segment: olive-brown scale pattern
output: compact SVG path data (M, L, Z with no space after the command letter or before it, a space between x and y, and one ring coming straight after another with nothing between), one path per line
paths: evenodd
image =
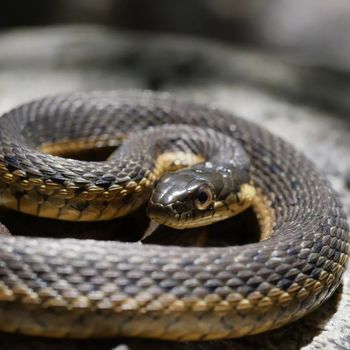
M166 163L170 153L174 156L182 156L182 159L176 159L177 167L191 165L200 158L214 161L219 164L231 159L232 165L248 174L249 162L242 148L237 141L228 136L209 128L181 125L175 127L168 125L150 127L147 131L129 132L128 139L106 162L90 162L65 159L36 150L38 148L57 153L70 143L72 137L74 142L70 147L106 146L105 140L112 140L112 136L106 137L104 125L89 124L87 116L80 116L78 111L73 109L70 116L58 116L56 110L46 110L38 106L38 126L31 122L32 111L24 106L3 117L1 160L3 164L0 170L2 174L2 202L6 207L36 216L75 221L89 221L106 220L125 215L138 207L146 201L155 181L170 166ZM22 129L24 133L12 134L13 129ZM104 119L86 111L91 118ZM47 111L48 117L40 116L40 111ZM98 140L94 134L97 127L100 131ZM33 145L34 134L38 134L38 141ZM112 122L107 114L107 126ZM124 135L129 131L124 127L122 131ZM48 128L54 136L49 138ZM81 132L73 135L77 129ZM63 128L65 134L60 134Z
M12 138L24 143L30 141L33 148L48 142L89 138L104 145L118 143L127 133L169 123L176 130L176 124L188 124L216 130L240 142L250 158L252 183L261 190L273 209L275 222L271 236L261 242L238 247L212 248L164 247L86 240L15 237L0 237L0 326L2 331L57 337L139 336L181 340L212 339L243 336L276 328L299 318L317 307L331 295L339 284L348 259L349 249L348 225L340 204L328 182L319 175L311 162L282 140L259 127L216 108L177 100L168 95L145 92L90 92L46 98L17 108L0 119L0 148L7 147ZM0 150L1 193L6 192L12 180L22 177L20 171L9 159L3 159ZM27 120L26 130L17 127ZM59 123L63 114L65 123Z

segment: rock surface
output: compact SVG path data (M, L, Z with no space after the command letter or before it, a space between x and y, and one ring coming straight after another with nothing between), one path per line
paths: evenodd
M266 54L191 38L163 36L142 36L135 34L115 32L96 27L53 27L42 29L1 33L0 38L0 113L22 102L49 94L71 90L144 88L170 91L174 94L212 103L259 123L289 141L315 162L320 170L326 174L340 195L346 210L350 216L350 188L349 184L350 162L350 121L348 117L350 106L350 78L346 75L341 75L315 68L289 64L276 57ZM123 339L84 341L42 339L13 335L0 335L0 349L119 349L177 349L219 349L308 349L350 349L349 325L350 303L350 275L348 270L343 284L334 297L310 315L295 323L277 330L260 335L234 340L205 343L172 343L153 340Z

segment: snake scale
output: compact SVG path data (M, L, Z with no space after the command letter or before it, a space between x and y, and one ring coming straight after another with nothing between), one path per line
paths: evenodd
M179 167L201 161L198 152L205 157L223 149L227 153L237 153L240 159L239 143L249 158L251 183L269 208L260 212L260 222L269 232L262 241L241 246L219 247L164 247L156 245L87 240L0 236L0 330L40 336L86 338L90 337L135 336L179 340L199 340L238 337L277 328L298 319L316 308L331 296L340 283L349 256L349 240L348 225L340 204L329 184L315 169L314 165L287 143L260 127L215 107L179 100L167 94L147 92L119 92L112 91L64 94L45 98L22 105L4 114L0 119L0 203L4 206L31 214L71 220L102 220L124 215L142 204L164 168L160 141L152 148L148 141L167 133L168 140L181 139L175 146L179 160L171 160L171 164ZM128 146L122 146L110 160L98 164L58 157L68 146L76 149L119 145L124 138ZM158 153L145 154L132 148L142 149L147 147ZM131 133L137 146L127 140Z

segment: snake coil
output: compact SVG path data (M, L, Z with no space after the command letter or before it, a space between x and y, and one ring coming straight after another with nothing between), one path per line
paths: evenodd
M128 133L168 124L176 130L179 124L213 129L240 143L249 157L251 165L251 181L265 198L274 215L269 238L257 243L223 248L175 247L164 250L162 246L102 241L0 236L0 327L2 331L54 337L78 337L137 336L179 340L192 340L237 337L273 329L296 320L316 308L329 298L340 283L349 255L349 230L341 205L329 184L315 169L314 165L287 143L256 125L214 107L178 100L169 95L146 92L117 92L113 91L68 94L45 98L18 107L0 117L0 204L36 215L40 210L53 216L60 212L63 218L78 215L84 208L73 203L78 196L102 198L89 212L90 217L107 210L107 203L122 197L131 210L133 194L145 190L158 174L146 171L137 161L122 164L120 178L126 178L124 187L111 184L108 165L88 169L85 162L60 158L37 151L38 146L55 153L74 141L77 148L89 145L116 145ZM90 179L87 173L104 178L84 193L76 189ZM132 171L138 171L139 181L129 181ZM144 158L145 163L154 164L152 159ZM202 139L204 146L209 139Z

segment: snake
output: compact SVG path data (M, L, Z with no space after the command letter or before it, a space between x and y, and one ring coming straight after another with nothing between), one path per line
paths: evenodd
M145 205L149 217L158 223L178 229L208 225L235 215L252 205L260 226L261 238L258 242L221 247L175 246L64 238L0 235L0 331L55 338L92 338L121 336L154 338L183 341L233 338L269 331L297 320L317 308L332 295L341 282L349 254L349 228L339 199L328 181L306 157L287 142L254 123L237 116L212 104L177 98L168 93L145 91L91 91L60 94L25 103L3 114L0 120L0 203L3 207L36 216L72 221L102 221L123 216ZM71 150L83 150L110 146L114 150L107 159L100 161L77 160L67 156Z

